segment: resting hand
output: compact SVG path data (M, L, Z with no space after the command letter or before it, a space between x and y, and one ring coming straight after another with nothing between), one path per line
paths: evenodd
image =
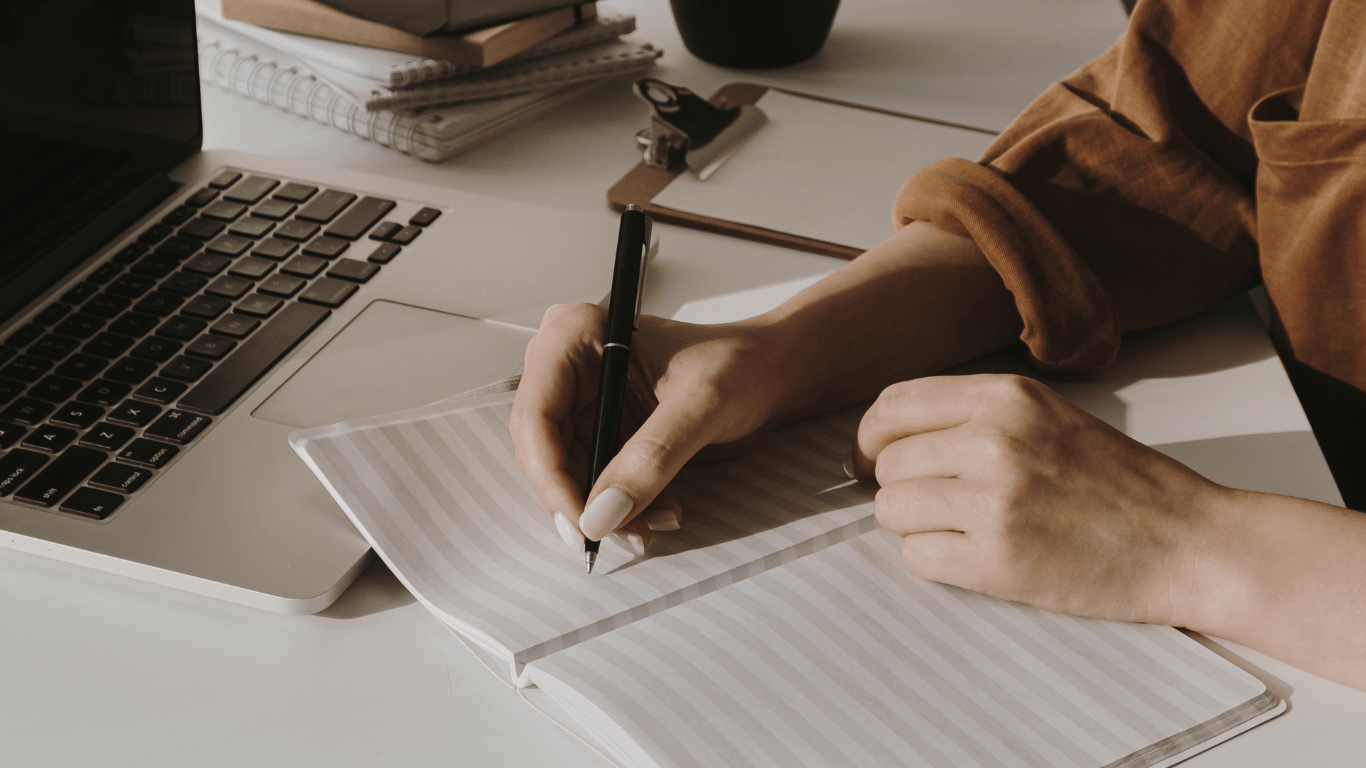
M1073 405L1042 384L1024 377L987 375L913 380L887 388L862 420L852 460L852 473L863 480L875 475L881 486L875 504L880 524L903 536L903 560L919 576L1058 611L1119 620L1187 626L1202 573L1202 555L1211 548L1217 498L1227 491L1171 459L1131 439Z
M597 541L618 530L625 546L642 555L652 532L677 529L682 511L674 500L656 497L686 462L708 445L717 459L727 454L724 444L736 444L755 434L774 413L781 383L790 377L778 375L773 350L783 348L760 323L698 326L643 315L633 341L623 424L625 443L604 471L587 499L589 512L581 520L600 369L605 310L590 304L552 306L526 350L524 373L513 404L510 427L518 461L569 547L581 547L583 535Z

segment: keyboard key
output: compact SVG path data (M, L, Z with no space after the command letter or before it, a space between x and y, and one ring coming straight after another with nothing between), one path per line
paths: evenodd
M254 280L262 278L274 268L275 264L269 260L253 256L249 256L238 260L229 268L229 274Z
M0 450L4 450L9 448L28 431L26 429L17 425L0 422Z
M237 313L260 318L268 317L278 309L282 302L280 298L256 293L239 302L234 310Z
M315 281L299 295L298 300L331 308L338 307L353 295L359 288L355 283L324 277Z
M129 385L100 378L87 387L76 398L82 402L104 406L113 406L127 396L131 389Z
M79 346L79 340L53 334L49 334L31 345L27 351L34 356L56 361L63 359Z
M99 291L99 286L93 283L87 282L81 282L65 293L62 297L62 301L69 304L80 304L88 299Z
M138 241L148 245L154 245L169 236L174 230L170 225L159 223L153 225L139 235Z
M258 291L262 293L284 297L290 297L300 289L307 282L301 278L288 275L278 274L267 279L258 286Z
M130 353L132 357L154 362L164 362L179 352L182 346L180 342L171 339L152 337L143 340L136 345Z
M260 320L240 315L232 314L220 319L210 328L210 332L220 335L239 339L244 338L260 325Z
M123 265L127 265L133 263L144 254L148 252L149 246L145 244L135 242L126 246L117 253L113 258L113 262Z
M13 347L24 347L41 337L47 331L41 326L33 323L29 323L21 327L6 339L6 345Z
M64 321L53 329L55 333L78 339L88 339L105 325L105 320L95 316L82 313L77 313Z
M125 274L110 283L106 290L109 294L129 298L139 298L154 286L156 281L148 277L129 274ZM89 308L85 306L84 311L90 312Z
M139 384L156 372L157 365L149 361L130 358L122 358L109 367L104 373L105 379L131 384Z
M388 221L380 224L370 233L369 238L375 240L386 240L401 229L402 225L396 222Z
M218 337L210 335L204 335L192 342L185 350L187 354L212 360L219 360L237 345L237 341L229 338Z
M101 418L105 412L103 408L91 405L73 402L60 407L49 418L50 422L83 429L89 427Z
M325 190L300 210L295 218L303 220L324 223L329 222L347 206L357 199L357 195L337 190Z
M288 218L297 209L297 205L291 202L280 200L267 200L256 207L252 212L252 216L275 221L280 221Z
M60 500L105 462L107 457L103 452L83 447L71 447L41 470L15 494L15 498L50 508Z
M206 247L207 251L234 257L239 256L255 244L250 239L234 235L223 235L210 242Z
M340 259L326 272L327 277L337 278L362 283L366 282L381 269L380 265L351 259Z
M388 264L397 255L402 251L399 246L389 243L378 245L366 260L377 264Z
M320 229L319 225L296 219L292 219L280 225L275 232L275 237L299 241L307 240L313 237Z
M198 335L207 325L204 321L188 317L178 316L169 319L157 329L156 335L183 341L188 341Z
M180 228L177 234L181 236L205 240L212 239L225 228L222 222L204 218L196 218Z
M71 312L71 306L65 303L57 302L48 306L34 318L34 322L40 325L48 326L59 321Z
M173 226L179 226L195 216L196 212L194 208L184 205L176 207L161 219L161 223Z
M126 443L135 435L135 431L128 427L106 423L101 423L81 437L79 444L107 451L114 451Z
M208 182L208 186L218 189L225 189L231 186L235 183L242 177L242 173L232 170L224 170Z
M124 353L133 343L133 339L125 336L104 332L99 334L82 348L83 353L106 358L114 358Z
M172 257L178 260L183 260L197 252L203 245L202 241L186 237L175 236L168 239L156 247L155 253Z
M90 478L89 485L104 488L126 494L131 494L140 488L151 476L150 470L117 463L111 463L106 465Z
M303 254L328 259L332 259L346 250L350 246L347 241L324 236L312 240L303 250Z
M207 278L201 275L179 271L162 282L160 289L167 292L182 296L193 296L208 283Z
M154 378L135 392L133 396L163 405L172 403L188 388L185 384L161 378Z
M179 448L160 442L143 438L138 438L118 454L118 459L127 462L152 469L159 469L163 467L179 452Z
M128 400L109 413L107 417L109 421L126 424L136 427L143 427L161 413L161 408L155 405ZM153 384L160 380L154 380L148 384Z
M186 205L198 208L206 205L215 199L220 194L217 190L205 187L199 190L191 196L185 202Z
M67 512L99 520L105 519L117 509L125 499L118 494L86 487L77 489L67 500L60 505L61 510Z
M435 221L441 214L441 210L431 207L424 207L411 217L408 223L415 226L426 227Z
M207 427L211 424L212 420L205 416L193 414L178 410L171 410L166 413L145 431L145 435L181 445L189 443Z
M55 374L62 376L87 381L96 375L107 366L108 361L97 357L78 353L70 357L57 368Z
M112 262L107 262L102 264L87 277L87 281L98 284L104 284L108 282L118 275L122 270L121 266Z
M35 398L55 403L65 402L83 387L81 381L58 376L47 376L30 388L28 395Z
M33 430L21 443L21 447L52 453L57 453L64 449L76 438L77 434L74 430L50 425L42 425Z
M54 406L50 403L27 397L20 397L2 411L0 411L0 420L4 420L27 425L35 425L41 423L46 416L54 410Z
M223 194L225 199L250 204L254 204L280 184L279 180L254 175L248 177Z
M309 256L300 255L295 257L280 268L280 272L307 278L313 277L323 270L328 264L325 260Z
M275 227L275 223L267 219L252 217L247 217L228 227L228 231L232 234L250 238L258 238L262 237Z
M10 379L6 379L0 378L0 404L6 404L12 400L26 389L26 385L24 383ZM4 447L0 445L0 450Z
M0 364L7 362L10 358L14 357L17 352L12 346L0 345Z
M129 269L131 273L157 279L163 278L175 271L179 266L179 259L154 252L144 257Z
M185 271L203 275L212 276L219 273L231 263L231 258L224 256L206 253L191 258L184 265Z
M292 254L299 246L295 243L273 237L260 243L251 251L252 255L277 261L282 260Z
M83 305L81 312L105 319L111 319L117 316L131 303L128 298L105 293L94 297Z
M394 201L371 197L364 197L339 218L327 229L326 234L332 237L348 240L357 240L396 205Z
M230 300L214 296L198 296L186 303L182 309L182 314L192 317L206 319L213 319L218 317L232 305Z
M290 303L249 340L244 343L183 397L179 401L180 408L210 415L220 415L242 394L330 315L330 311L319 307Z
M241 203L224 200L219 200L203 208L199 215L209 218L227 222L235 221L247 211L247 206Z
M218 278L205 289L205 293L232 299L239 298L254 287L254 283L250 280L243 278L231 276L224 276Z
M26 481L32 477L42 466L48 462L49 457L38 453L22 450L15 450L0 458L0 497L10 495Z
M52 366L52 362L47 360L26 355L20 355L4 368L0 370L0 376L25 382L33 382L49 370Z
M161 376L171 379L189 382L196 381L211 369L212 363L204 360L192 358L182 355L173 359L162 368Z
M317 187L292 182L285 185L275 192L273 197L281 200L285 200L297 203L305 202L317 192Z
M166 317L176 311L184 301L182 297L159 291L155 291L142 299L133 308L138 312L159 317Z
M422 233L422 228L410 225L401 229L393 234L389 238L390 242L401 245L408 245Z

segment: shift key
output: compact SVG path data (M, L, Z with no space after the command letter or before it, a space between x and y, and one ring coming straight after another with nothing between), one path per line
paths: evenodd
M82 447L74 447L68 449L35 476L15 494L16 499L51 508L103 464L108 457L104 452Z

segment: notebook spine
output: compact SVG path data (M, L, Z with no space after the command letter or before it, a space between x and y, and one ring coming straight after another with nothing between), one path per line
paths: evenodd
M439 160L448 155L437 142L423 135L420 130L424 116L386 110L369 112L313 75L218 41L205 41L199 47L200 79L217 86L293 114L425 160Z
M364 106L368 111L412 109L508 96L539 89L570 85L613 75L648 70L662 53L647 44L626 51L564 64L552 65L476 79L468 79L448 84L440 83L387 93L377 92Z

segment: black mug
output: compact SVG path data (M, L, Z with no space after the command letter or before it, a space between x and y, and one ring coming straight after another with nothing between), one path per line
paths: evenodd
M825 42L833 23L840 0L669 0L683 41L688 50L703 60L724 66L743 68L776 67L798 63L815 55Z

